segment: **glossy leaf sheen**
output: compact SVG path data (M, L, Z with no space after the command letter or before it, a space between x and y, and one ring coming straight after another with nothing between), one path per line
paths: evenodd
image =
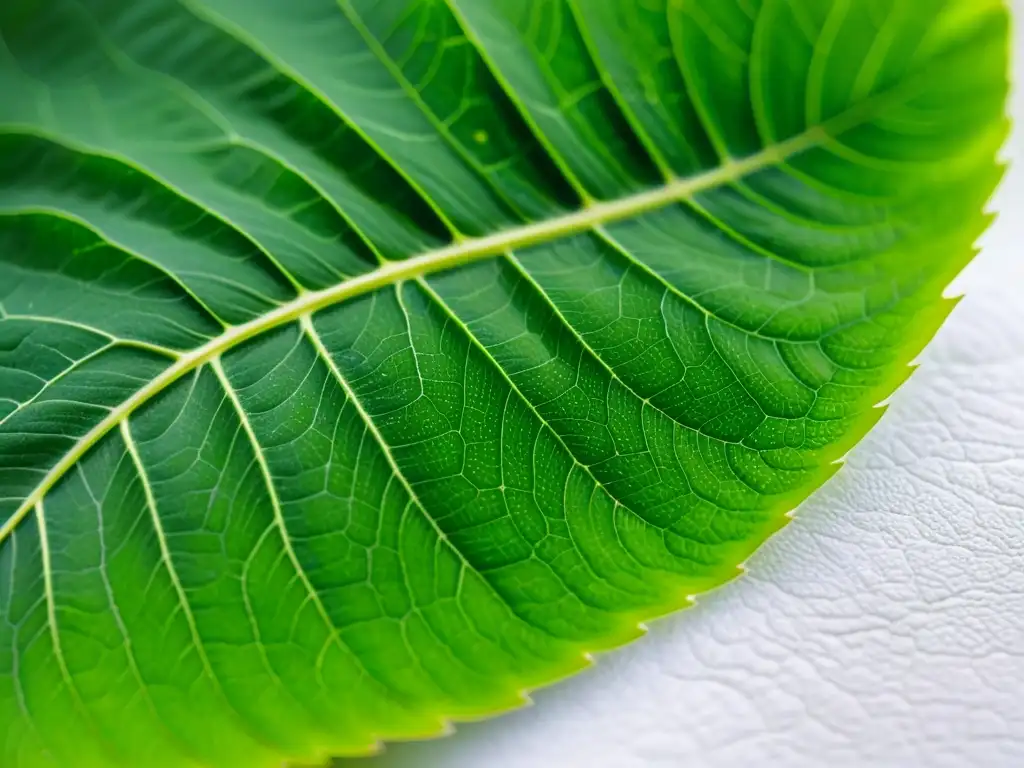
M636 638L641 621L673 610L727 579L867 430L952 306L940 293L973 254L1003 137L1008 13L998 0L6 0L0 4L0 745L1 766L275 766L372 751L381 740L442 734L449 719L483 716L521 704L526 690L583 668L590 653Z

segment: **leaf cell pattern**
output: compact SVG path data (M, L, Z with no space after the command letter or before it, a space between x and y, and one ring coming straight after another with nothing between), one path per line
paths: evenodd
M8 0L0 5L0 557L0 764L16 768L138 766L276 766L372 752L382 740L442 734L450 721L517 707L529 689L569 674L642 632L640 622L687 605L695 594L725 582L880 416L880 408L954 304L941 295L989 220L981 212L1002 170L994 159L1004 137L1008 11L998 0Z

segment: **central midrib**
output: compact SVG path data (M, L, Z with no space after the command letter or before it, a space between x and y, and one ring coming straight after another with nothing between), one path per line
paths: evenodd
M178 380L247 340L325 308L388 285L456 267L504 253L561 239L662 208L779 163L792 156L821 143L828 133L819 126L742 159L730 161L713 170L690 177L673 180L657 188L630 195L614 201L593 203L575 212L482 237L462 240L445 247L401 261L389 262L374 270L320 291L302 293L291 301L247 323L232 327L199 348L178 356L172 365L114 409L75 444L48 473L0 529L0 542L4 541L24 518L46 495L59 480L97 442L136 410Z

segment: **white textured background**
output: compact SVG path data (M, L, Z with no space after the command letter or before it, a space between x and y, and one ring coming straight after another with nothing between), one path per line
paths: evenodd
M949 290L967 295L921 360L923 366L892 400L890 410L875 431L851 454L847 468L800 509L798 517L750 560L748 576L702 599L699 607L654 624L647 638L600 658L596 666L568 682L535 693L535 706L482 724L464 725L445 741L391 746L383 756L358 762L359 768L567 768L710 767L851 768L864 766L982 768L1024 768L1024 131L1017 130L1005 154L1018 161L994 203L1002 215L985 239L982 253ZM1014 96L1014 111L1024 128L1024 87ZM1024 85L1024 55L1016 64L1017 82ZM1018 50L1024 50L1024 21L1016 30ZM1012 0L1019 19L1024 19L1024 0Z

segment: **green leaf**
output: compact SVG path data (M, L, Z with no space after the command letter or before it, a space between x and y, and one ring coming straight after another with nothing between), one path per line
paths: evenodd
M0 6L0 765L13 766L269 767L374 751L381 740L441 735L451 719L485 716L522 704L527 690L584 668L591 654L637 638L643 621L685 606L698 593L726 582L876 420L916 354L954 306L941 292L974 253L1004 136L1008 13L1000 0L4 0Z

